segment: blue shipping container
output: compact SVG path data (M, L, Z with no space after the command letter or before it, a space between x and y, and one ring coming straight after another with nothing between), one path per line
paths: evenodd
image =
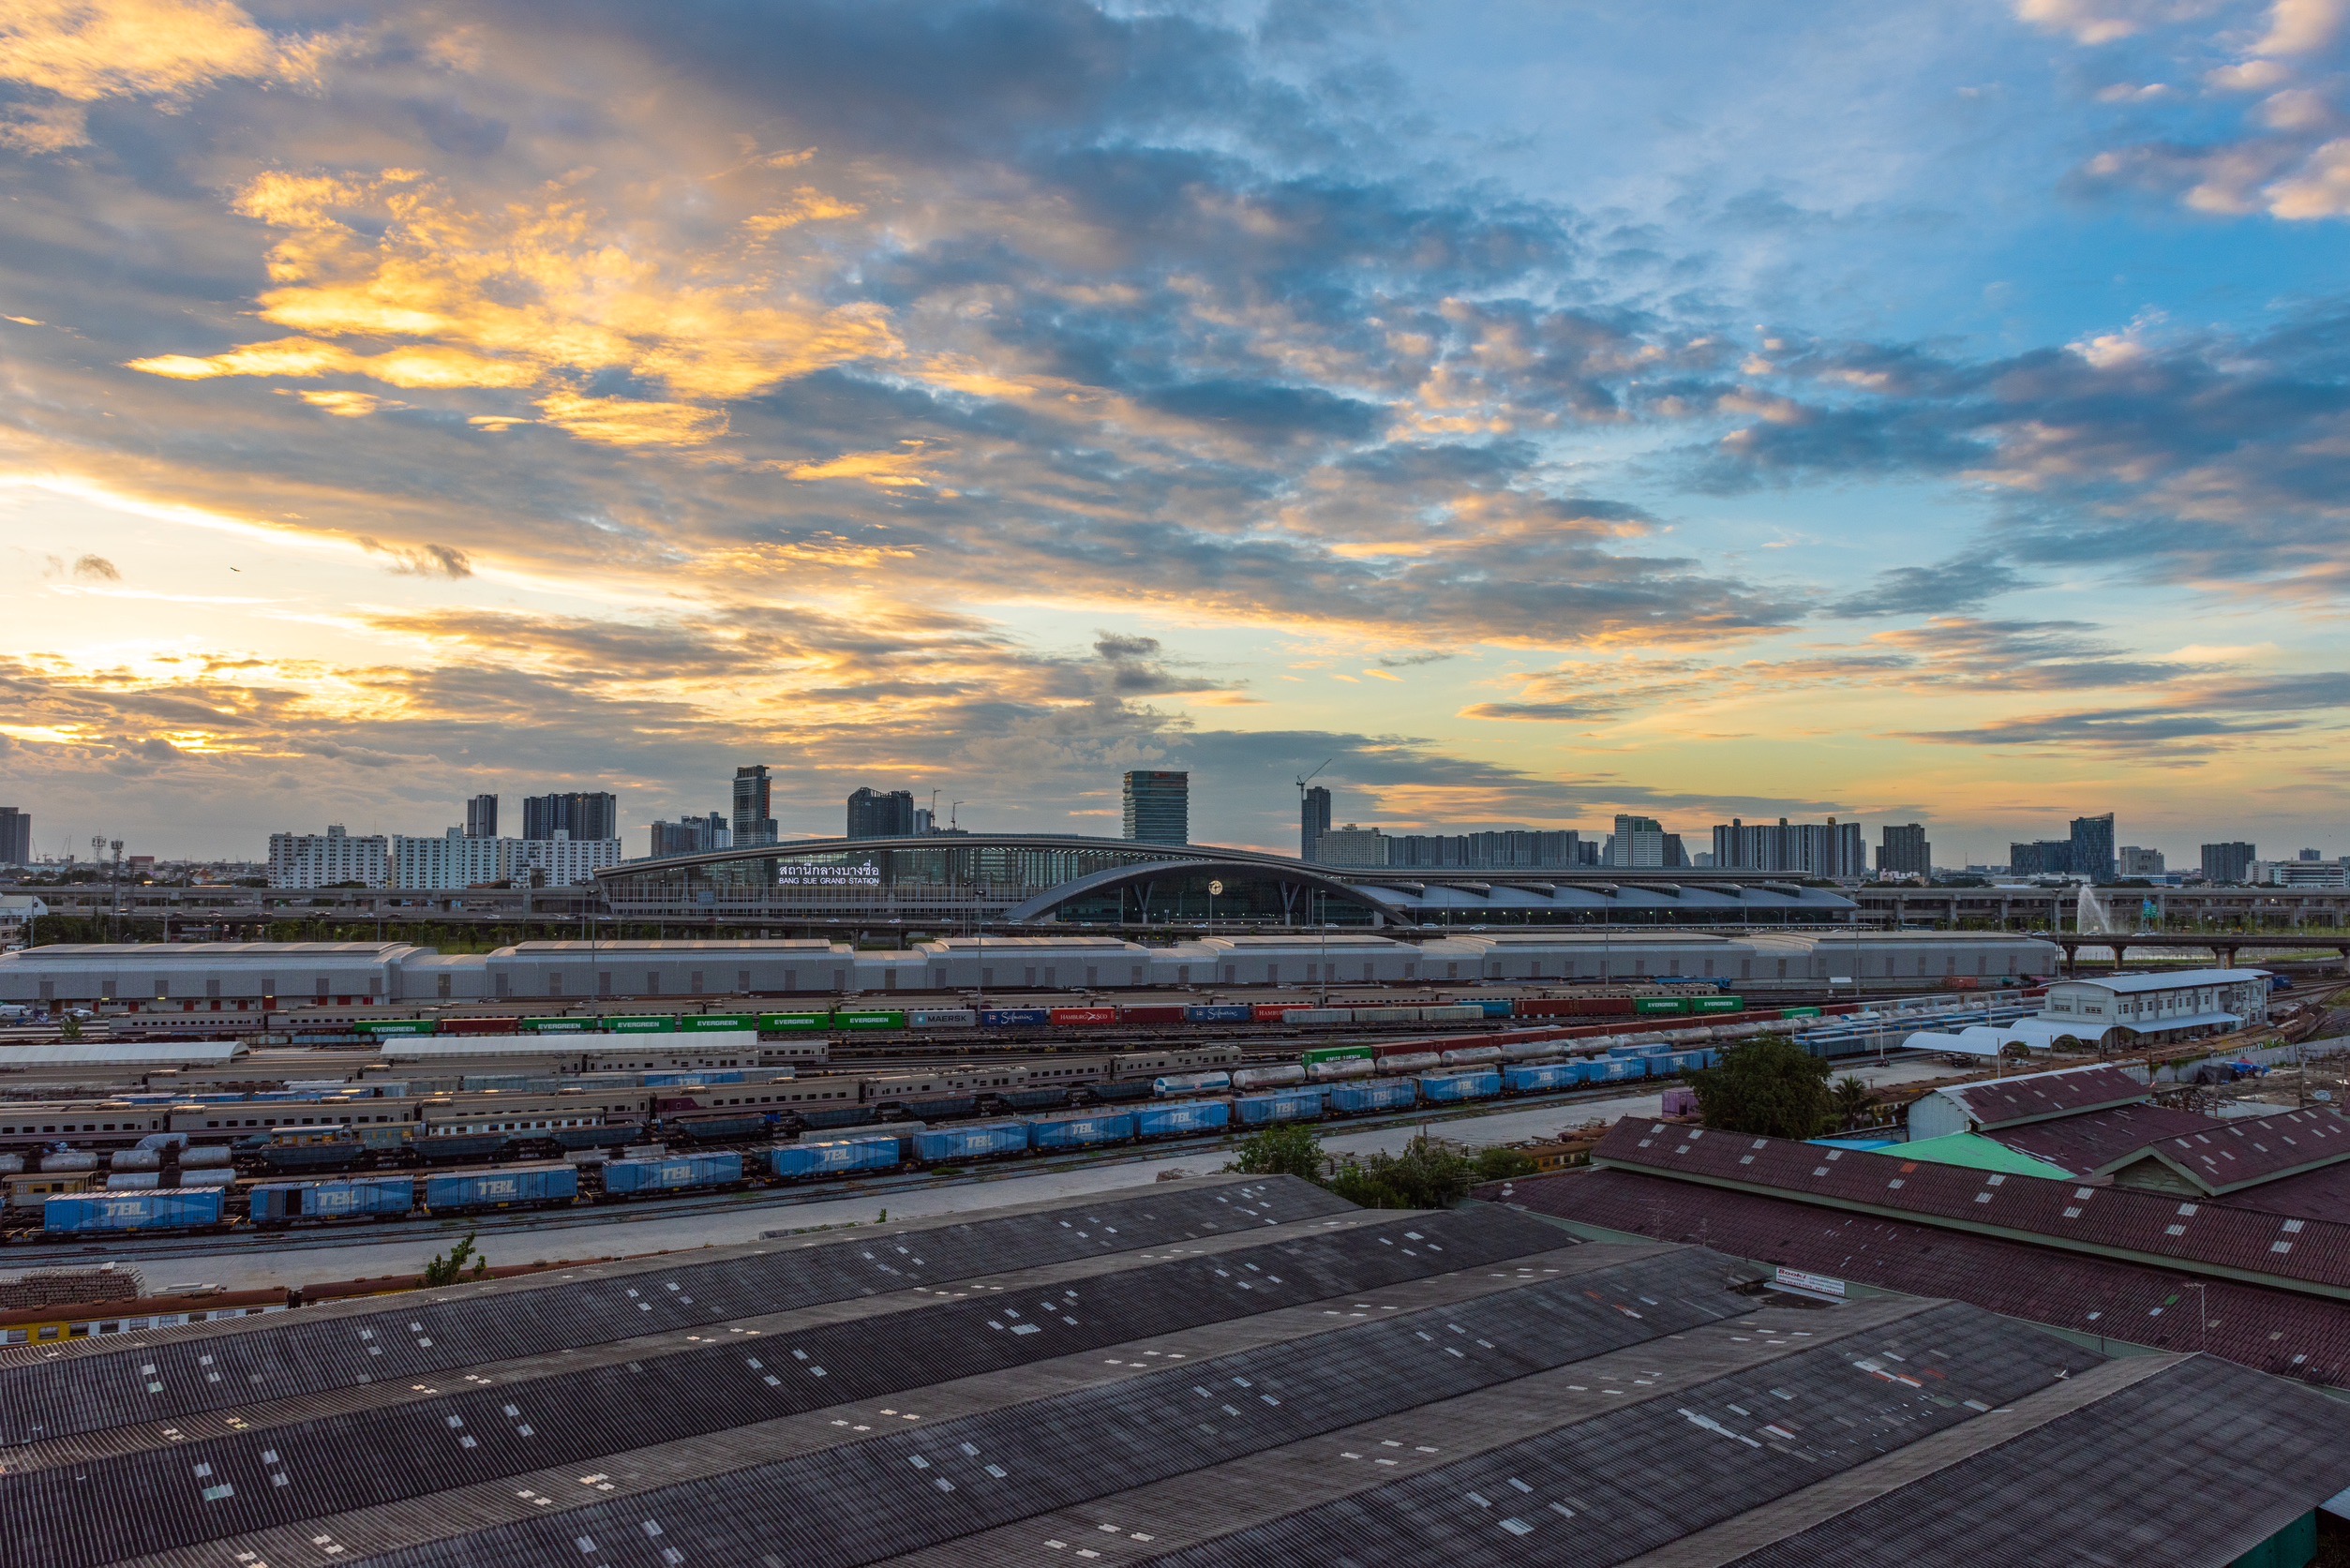
M1491 1098L1500 1094L1501 1076L1498 1071L1488 1069L1474 1071L1424 1076L1417 1080L1422 1098L1431 1103L1454 1102Z
M258 1223L313 1218L395 1217L408 1215L415 1206L415 1178L399 1175L256 1185L251 1193L251 1217Z
M1253 1008L1248 1005L1200 1005L1186 1007L1184 1016L1188 1023L1249 1023L1253 1021L1254 1015Z
M901 1161L900 1141L895 1134L869 1134L779 1144L773 1149L771 1167L776 1176L788 1179L894 1169Z
M1418 1093L1417 1083L1409 1077L1334 1083L1326 1091L1328 1107L1335 1113L1351 1113L1408 1108L1416 1102Z
M1316 1119L1324 1113L1325 1091L1319 1087L1289 1089L1243 1097L1235 1102L1237 1116L1242 1126L1260 1127L1294 1121Z
M980 1010L979 1017L980 1024L985 1027L1041 1027L1049 1025L1049 1010L1044 1008L998 1008Z
M1502 1069L1504 1086L1512 1093L1536 1093L1574 1086L1580 1079L1575 1064L1562 1062L1512 1066Z
M1016 1122L961 1127L927 1129L913 1136L915 1157L927 1162L986 1157L1025 1152L1028 1146L1027 1125Z
M48 1197L43 1207L43 1230L50 1234L97 1234L201 1227L220 1224L224 1218L226 1192L220 1188L158 1188L130 1191L101 1191Z
M976 1025L978 1015L973 1009L965 1008L910 1010L907 1015L908 1027L967 1027Z
M646 1072L638 1075L637 1082L643 1087L673 1087L740 1083L745 1082L747 1074L740 1070L681 1071Z
M1145 1137L1207 1132L1229 1127L1231 1119L1231 1106L1221 1099L1200 1099L1143 1108L1134 1113L1136 1136Z
M577 1172L572 1165L550 1164L430 1174L425 1179L425 1206L434 1212L574 1201L577 1195Z
M744 1172L741 1153L729 1150L607 1161L603 1168L606 1192L623 1195L728 1184L740 1180Z
M1121 1113L1037 1119L1027 1124L1031 1149L1051 1150L1090 1147L1128 1141L1134 1136L1135 1118L1132 1113Z
M1507 1019L1514 1016L1512 1000L1504 999L1479 999L1468 1004L1480 1008L1487 1018Z

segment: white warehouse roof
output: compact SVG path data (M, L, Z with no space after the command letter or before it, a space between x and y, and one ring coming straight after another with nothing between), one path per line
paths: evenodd
M97 1042L0 1047L0 1071L17 1068L85 1066L96 1067L224 1065L244 1053L246 1047L239 1041L206 1040L202 1041L161 1040L152 1041Z

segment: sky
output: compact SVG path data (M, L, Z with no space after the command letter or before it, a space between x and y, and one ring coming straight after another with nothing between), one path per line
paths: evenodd
M1318 769L1340 819L1405 831L1584 828L1649 814L1701 847L1729 816L1926 823L1940 863L1986 862L2090 813L2184 865L2211 839L2342 853L2350 476L2350 0L1960 0L1073 3L243 4L233 0L11 0L0 17L0 802L30 810L43 855L118 835L138 854L261 857L270 830L441 832L472 794L612 789L635 855L651 820L724 809L736 765L768 764L785 833L837 833L849 789L904 787L971 829L1116 833L1122 769L1189 768L1194 840L1295 851L1298 778Z

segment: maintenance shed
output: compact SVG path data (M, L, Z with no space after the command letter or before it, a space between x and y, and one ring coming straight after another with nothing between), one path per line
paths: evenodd
M1501 1205L1436 1212L1360 1211L1303 1182L1233 1176L324 1306L272 1317L0 1353L1 1568L91 1568L105 1562L683 1568L693 1564L1229 1564L1826 1561L2232 1563L2307 1538L2320 1504L2350 1484L2350 1407L2210 1356L2113 1353L1952 1301L1877 1292L1829 1305L1762 1292L1763 1271L1704 1248L1592 1238Z

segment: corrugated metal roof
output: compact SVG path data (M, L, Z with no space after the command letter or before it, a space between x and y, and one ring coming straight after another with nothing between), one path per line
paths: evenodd
M2212 1127L2149 1142L2137 1155L2160 1160L2214 1197L2350 1159L2350 1121L2330 1110L2289 1110L2267 1116L2219 1120ZM2134 1156L2120 1156L2100 1169L2116 1172Z
M2140 994L2266 980L2268 971L2253 969L2203 969L2144 974L2077 978L2050 981L2051 987L2065 985L2087 986L2121 994Z
M2110 1160L2166 1138L2179 1137L2224 1125L2219 1118L2147 1102L1995 1129L1984 1136L2082 1177L2092 1174Z
M0 1046L0 1071L35 1068L225 1064L245 1053L246 1046L237 1040L175 1040L161 1039Z
M2052 1245L2171 1264L2350 1298L2350 1225L2323 1220L2288 1219L2220 1202L2181 1202L2164 1195L1966 1170L1880 1154L1819 1149L1810 1144L1628 1119L1619 1123L1592 1152L1594 1162L1854 1207L1993 1233L2041 1237Z
M1885 1146L1905 1157L1977 1170L2004 1172L2050 1179L2064 1179L2072 1173L2063 1168L2018 1151L1979 1134L1956 1133L1936 1138Z
M2151 1090L2118 1066L2098 1066L2038 1073L1944 1088L1935 1092L1957 1101L1981 1131L2144 1101L2151 1097Z

